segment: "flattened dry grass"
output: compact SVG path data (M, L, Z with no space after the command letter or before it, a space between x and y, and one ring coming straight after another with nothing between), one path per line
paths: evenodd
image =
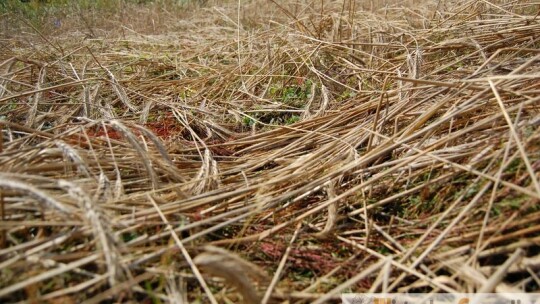
M243 4L214 2L169 14L155 5L127 6L124 16L151 13L163 26L149 28L147 23L106 23L108 32L68 16L58 33L27 25L26 31L4 31L0 53L0 124L2 131L0 162L0 299L4 302L82 302L143 301L183 303L187 301L269 303L287 301L295 303L337 301L341 292L538 292L540 285L540 182L540 26L537 3L530 1L372 1L360 4L354 1L252 1Z

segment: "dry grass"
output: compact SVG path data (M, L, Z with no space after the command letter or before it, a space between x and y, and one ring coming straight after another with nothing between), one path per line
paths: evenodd
M537 292L540 288L540 36L539 3L532 1L465 0L461 1L254 1L208 2L204 5L167 13L158 5L129 5L117 19L110 17L100 27L82 13L64 16L60 28L28 22L3 27L0 54L0 108L2 136L0 172L0 299L4 302L195 302L336 302L341 292L467 292L518 291Z

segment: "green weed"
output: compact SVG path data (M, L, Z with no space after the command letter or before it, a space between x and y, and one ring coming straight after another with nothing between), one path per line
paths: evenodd
M245 126L251 127L252 126L257 122L250 117L246 116L244 116L242 120L242 124Z
M279 101L287 105L299 108L303 108L305 106L308 99L311 98L311 87L313 83L311 80L307 79L302 83L289 85L284 87L275 86L269 87L269 94L271 98Z
M291 115L290 117L286 119L286 124L288 125L293 124L299 121L300 121L300 116L298 115Z

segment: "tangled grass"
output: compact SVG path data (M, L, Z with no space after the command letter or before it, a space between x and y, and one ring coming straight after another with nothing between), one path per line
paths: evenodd
M174 302L319 303L337 301L342 292L538 292L540 271L540 38L539 5L533 1L460 0L456 1L269 1L255 0L242 3L218 1L168 12L158 4L137 5L126 3L121 15L104 19L101 28L81 11L63 16L62 23L16 22L17 12L6 12L0 50L0 108L2 135L0 150L0 299L4 302Z

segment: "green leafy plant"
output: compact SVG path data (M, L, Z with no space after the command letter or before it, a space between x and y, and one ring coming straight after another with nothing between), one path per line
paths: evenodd
M269 93L270 97L290 106L301 108L305 106L306 102L311 96L311 88L313 84L312 80L307 79L307 80L288 85L284 87L276 86L271 86L269 89Z
M300 121L300 116L298 115L293 115L288 118L287 117L286 124L290 125L288 124L293 124L299 121Z
M249 127L253 126L256 122L251 118L247 116L244 116L242 120L242 124L245 126L249 126Z

